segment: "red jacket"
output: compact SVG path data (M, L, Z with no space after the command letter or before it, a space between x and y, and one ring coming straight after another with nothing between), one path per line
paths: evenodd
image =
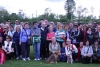
M82 47L79 47L78 50L78 60L80 60L81 55L81 51Z
M3 50L0 49L0 64L3 64L5 62L6 58L6 56Z

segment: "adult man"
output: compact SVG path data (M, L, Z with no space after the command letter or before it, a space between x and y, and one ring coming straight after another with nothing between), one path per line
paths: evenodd
M15 31L17 26L21 27L19 23L19 20L17 19L16 18L15 23L14 29Z
M76 57L77 57L78 50L74 44L71 44L71 39L67 39L67 45L65 47L66 56L72 60L69 62L73 63L73 61L76 61ZM68 58L67 61L68 63Z
M47 37L47 30L46 26L47 26L45 22L42 22L41 27L41 44L40 49L41 47L41 53L40 51L41 55L40 54L41 57L46 59L47 55L46 57L47 49L46 51L47 47L47 42L46 37L47 39L46 35Z
M40 24L39 22L38 28L42 28L41 27L42 22L44 22L44 19L40 19Z
M40 37L41 35L40 28L37 27L37 22L33 22L32 33L33 38L33 42L34 54L35 59L33 60L40 60Z

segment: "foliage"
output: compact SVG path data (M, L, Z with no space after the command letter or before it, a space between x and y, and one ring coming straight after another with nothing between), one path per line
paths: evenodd
M39 22L41 18L44 18L49 20L47 21L61 22L67 23L71 22L75 22L76 21L84 23L91 22L95 21L100 22L100 18L98 19L94 16L91 14L92 15L87 15L88 11L88 9L80 6L76 9L75 5L76 5L75 1L73 0L67 0L65 3L65 5L66 15L61 15L60 13L60 15L53 13L51 9L50 8L46 8L44 11L44 14L40 15L36 17L28 18L24 12L24 11L20 9L18 13L12 13L10 14L4 7L0 6L0 24L1 22L5 23L9 18L13 24L15 20L15 19L19 19L21 23L22 22L26 22L33 23L31 22L35 21Z
M68 0L65 2L65 6L64 7L66 11L68 19L69 20L71 21L72 19L73 12L74 12L76 7L75 6L76 4L74 0Z

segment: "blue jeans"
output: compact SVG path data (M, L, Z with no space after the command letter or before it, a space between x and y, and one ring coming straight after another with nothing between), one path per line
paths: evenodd
M19 57L21 54L21 45L20 47L19 42L15 42L14 45L15 43L15 49L16 57Z
M34 43L33 47L34 49L34 55L35 59L40 59L40 43Z
M67 56L63 55L59 55L60 60L63 62L67 62Z

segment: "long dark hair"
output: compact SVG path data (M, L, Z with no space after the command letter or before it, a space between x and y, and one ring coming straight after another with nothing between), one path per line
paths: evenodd
M7 35L6 38L8 37L10 40L11 42L12 40L11 36Z

